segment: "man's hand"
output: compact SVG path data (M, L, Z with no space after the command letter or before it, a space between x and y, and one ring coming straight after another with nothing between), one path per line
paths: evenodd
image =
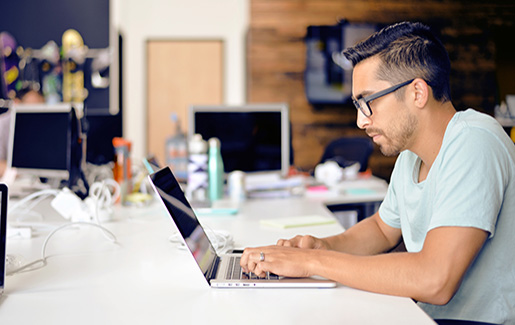
M308 235L298 235L288 240L284 239L279 239L277 243L278 246L293 247L307 249L329 249L328 245L324 240Z
M307 277L312 276L311 266L316 256L313 250L279 246L269 246L265 247L246 248L241 258L240 264L244 271L248 273L251 272L260 277L265 277L267 272L283 276L294 277Z

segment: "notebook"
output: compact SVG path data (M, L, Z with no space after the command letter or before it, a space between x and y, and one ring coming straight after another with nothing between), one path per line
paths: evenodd
M334 281L318 278L291 278L269 275L265 278L259 278L252 274L243 273L238 265L241 254L217 254L199 221L169 167L165 167L149 176L150 182L164 205L169 216L176 226L185 244L201 271L209 285L218 288L253 288L258 287L269 288L274 287L328 288L337 286Z
M6 259L6 238L7 216L7 206L8 196L7 187L4 183L0 183L0 295L2 295L4 288L5 279Z

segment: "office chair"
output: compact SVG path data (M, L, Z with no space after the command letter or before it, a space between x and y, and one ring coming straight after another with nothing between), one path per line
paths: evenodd
M320 162L323 163L328 160L334 160L342 167L346 167L351 165L356 162L360 162L360 172L366 171L368 167L368 162L374 148L373 143L369 138L361 137L344 137L332 141L326 147Z
M320 163L330 160L334 160L342 167L346 167L358 162L360 163L360 172L366 171L368 167L368 162L371 154L374 148L372 140L362 137L344 137L332 141L327 146L321 159ZM371 203L373 204L366 203L333 205L328 207L342 226L347 229L363 219L371 215L377 211L379 203Z

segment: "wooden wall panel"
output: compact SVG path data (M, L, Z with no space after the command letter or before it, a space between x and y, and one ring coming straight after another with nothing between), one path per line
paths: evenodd
M159 40L147 42L147 98L148 102L147 119L147 146L148 154L154 155L162 165L165 161L165 144L166 138L175 133L175 127L170 118L172 112L176 113L179 118L183 132L187 131L187 111L189 106L198 104L215 105L223 104L223 42L216 40L169 41Z
M496 47L494 34L498 31L514 27L515 15L515 4L508 1L440 0L418 1L413 0L250 0L250 27L247 40L248 90L248 102L286 102L290 105L295 166L304 170L311 170L319 160L323 149L331 140L344 135L354 135L367 136L355 126L356 111L350 104L316 110L308 103L304 91L303 77L306 52L304 40L308 25L333 25L343 19L353 22L365 22L381 24L388 24L404 20L421 21L441 30L442 38L451 57L452 65L451 83L454 104L459 109L473 107L491 114L497 100L495 51ZM375 174L388 179L395 159L383 157L376 148L369 164Z

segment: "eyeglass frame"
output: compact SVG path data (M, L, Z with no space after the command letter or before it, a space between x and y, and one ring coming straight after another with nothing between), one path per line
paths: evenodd
M403 82L372 94L364 97L360 95L357 99L353 99L353 103L357 110L361 112L365 117L370 117L373 113L368 103L374 100L394 92L399 89L413 82L417 78L413 78L413 79ZM368 109L369 114L367 114L364 108L361 103Z

